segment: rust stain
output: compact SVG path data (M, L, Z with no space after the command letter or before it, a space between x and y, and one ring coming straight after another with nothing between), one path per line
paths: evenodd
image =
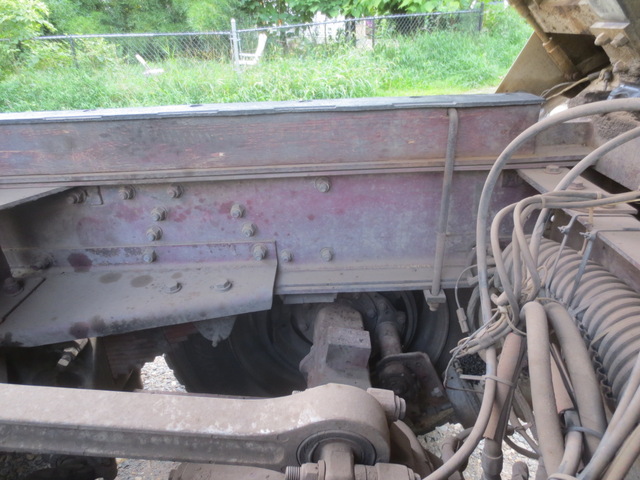
M142 276L138 276L131 280L131 286L135 288L138 288L146 286L152 281L152 277L149 275L140 275Z
M122 274L113 272L111 272L101 276L99 279L100 282L104 284L112 283L118 281L122 276Z
M70 327L69 332L73 337L78 339L83 338L87 338L90 328L88 322L76 322Z
M92 265L92 261L85 254L79 253L71 253L67 258L69 265L73 267L75 272L86 272L90 270Z

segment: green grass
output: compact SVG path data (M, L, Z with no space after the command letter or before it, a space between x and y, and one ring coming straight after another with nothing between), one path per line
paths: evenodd
M298 50L283 56L271 51L259 65L236 72L230 64L211 61L173 60L151 66L164 68L165 73L152 77L143 77L141 66L115 62L103 67L92 66L75 68L71 65L53 67L46 61L47 68L22 65L16 72L4 76L0 83L0 111L22 111L82 109L204 103L416 95L458 93L497 85L531 32L511 11L487 14L486 27L482 32L460 32L440 31L413 37L396 36L377 39L374 50L341 45L331 47L321 46Z

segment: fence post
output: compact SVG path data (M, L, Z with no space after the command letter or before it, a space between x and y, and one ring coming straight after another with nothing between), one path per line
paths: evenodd
M371 30L372 38L372 49L375 49L376 31L376 27L377 23L375 18L373 21L372 19L372 32Z
M239 67L239 54L238 37L236 23L236 21L233 17L231 20L231 42L232 46L233 58L234 68Z
M67 37L69 42L75 68L78 69L79 67L77 59L77 57L75 45L74 38L70 36Z
M484 4L484 3L485 2L480 2L479 7L479 12L478 27L478 31L481 32L483 25Z

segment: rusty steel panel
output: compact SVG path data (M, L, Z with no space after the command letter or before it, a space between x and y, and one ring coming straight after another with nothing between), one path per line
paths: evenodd
M112 110L58 114L0 114L0 159L1 183L86 184L129 180L146 181L151 179L265 175L302 174L312 172L341 172L396 168L419 168L441 166L445 155L448 124L447 107L460 109L460 130L456 149L459 163L483 161L487 166L515 136L537 120L539 98L528 94L504 94L487 96L420 97L416 99L361 99L355 108L354 101L310 102L283 102L252 109L247 105L223 106L215 105L175 108L167 111L166 107L134 110ZM531 156L534 144L530 144L519 153Z
M431 284L434 268L438 209L442 188L442 173L423 173L201 182L179 185L164 184L129 187L91 187L81 203L75 203L77 191L69 190L0 212L0 243L14 275L41 280L36 289L27 281L20 300L1 293L5 321L0 327L5 344L33 345L90 335L99 336L268 309L273 294L306 294L338 291L424 289ZM442 283L446 288L454 284L475 241L475 212L484 176L483 172L457 172L454 177ZM508 174L496 193L493 211L534 191ZM212 288L228 279L233 287L223 294L212 293ZM163 291L177 282L182 290L172 295ZM148 237L152 226L162 232L158 239ZM181 194L175 199L169 193L179 186ZM254 251L258 245L264 247L264 252ZM60 298L74 299L67 302L56 302ZM155 216L160 208L162 220Z

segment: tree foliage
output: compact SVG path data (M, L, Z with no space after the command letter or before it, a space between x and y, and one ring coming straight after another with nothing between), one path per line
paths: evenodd
M0 0L0 32L2 32L2 37L15 42L26 40L40 34L44 29L53 30L53 25L47 21L49 11L45 3L39 0Z
M0 0L0 36L20 41L42 33L58 32L64 34L148 32L228 30L231 17L242 19L244 25L249 21L255 24L266 26L309 22L318 11L332 17L343 15L347 17L452 10L467 7L470 0Z

